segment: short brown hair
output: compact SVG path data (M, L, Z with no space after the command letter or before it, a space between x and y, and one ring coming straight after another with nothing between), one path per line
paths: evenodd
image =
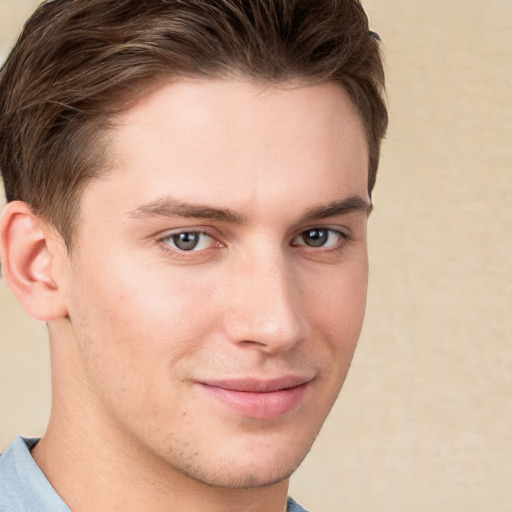
M344 87L358 109L365 127L369 152L368 188L371 193L375 182L381 142L387 126L387 112L384 100L384 76L378 36L369 30L367 18L359 0L51 0L42 4L28 21L0 74L0 167L8 200L26 201L34 212L51 222L62 234L69 248L81 191L89 180L105 171L106 152L102 138L115 114L126 110L137 95L163 78L240 76L272 83L296 80L309 84L335 80Z

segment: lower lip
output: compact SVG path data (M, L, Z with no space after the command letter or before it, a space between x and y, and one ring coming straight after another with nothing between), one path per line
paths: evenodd
M281 417L297 409L303 401L307 389L308 383L289 388L271 392L256 392L236 391L203 384L200 385L207 393L218 401L239 413L245 416L258 419L273 419Z

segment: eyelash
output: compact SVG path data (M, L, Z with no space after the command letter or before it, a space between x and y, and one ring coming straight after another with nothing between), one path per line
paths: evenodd
M205 251L211 248L211 246L203 249L195 249L195 247L191 250L186 250L171 246L169 242L175 238L181 235L197 235L207 237L212 240L212 246L216 245L219 247L223 247L224 245L217 241L216 241L214 237L208 233L202 230L198 229L191 229L189 230L182 230L167 234L163 237L157 240L161 245L165 251L183 257L190 257L191 254L200 252Z
M199 253L203 253L216 246L218 249L226 246L218 241L211 235L205 231L200 229L190 229L188 230L182 230L170 233L158 239L157 241L164 251L176 256L183 258L188 258L197 257ZM344 248L346 244L353 240L352 235L334 228L324 227L312 227L301 232L293 238L290 247L298 247L306 251L310 251L326 253L340 251ZM190 250L186 250L171 246L169 242L179 235L197 235L210 238L212 242L210 246L202 249L196 249L195 247ZM327 231L329 236L336 235L338 238L334 243L329 245L313 246L302 243L297 243L294 241L306 234L315 231Z
M352 240L351 235L336 229L327 227L313 227L301 232L294 240L301 237L303 238L306 233L320 232L325 231L328 233L328 237L334 235L338 237L336 241L329 245L312 246L305 243L292 243L291 245L295 247L303 247L308 248L312 250L317 250L323 249L324 252L329 251L335 251L340 249L348 242Z

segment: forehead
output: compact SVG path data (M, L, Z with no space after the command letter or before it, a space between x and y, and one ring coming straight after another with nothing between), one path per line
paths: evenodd
M108 148L115 169L101 183L106 193L123 201L145 203L167 193L184 200L192 197L203 203L234 201L241 206L273 199L276 204L282 204L291 196L308 193L312 196L329 188L337 198L356 193L367 198L368 153L363 125L356 109L341 86L334 83L306 86L288 83L277 86L232 80L195 80L166 84L141 98L134 107L120 117L109 137ZM97 189L94 184L88 189Z

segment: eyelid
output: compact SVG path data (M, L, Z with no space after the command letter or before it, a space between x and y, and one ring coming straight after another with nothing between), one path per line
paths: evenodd
M312 226L302 230L293 237L290 245L301 249L302 250L319 252L322 251L327 252L340 250L349 242L353 240L351 233L341 229L338 227L324 226L320 226ZM325 230L329 232L330 235L335 234L338 238L334 242L327 245L316 246L309 245L306 243L297 243L296 240L308 232L315 230Z
M183 227L167 231L157 237L156 241L162 248L166 252L179 257L188 258L196 256L213 248L215 245L220 248L223 244L213 235L204 228L202 227L195 227L191 228ZM169 242L173 237L185 233L202 235L212 240L208 247L198 249L194 248L187 251L175 246Z
M303 228L292 237L294 239L301 236L305 233L316 230L325 230L339 235L344 238L348 239L352 237L351 233L347 230L339 227L327 226L317 225L313 225L309 227Z

